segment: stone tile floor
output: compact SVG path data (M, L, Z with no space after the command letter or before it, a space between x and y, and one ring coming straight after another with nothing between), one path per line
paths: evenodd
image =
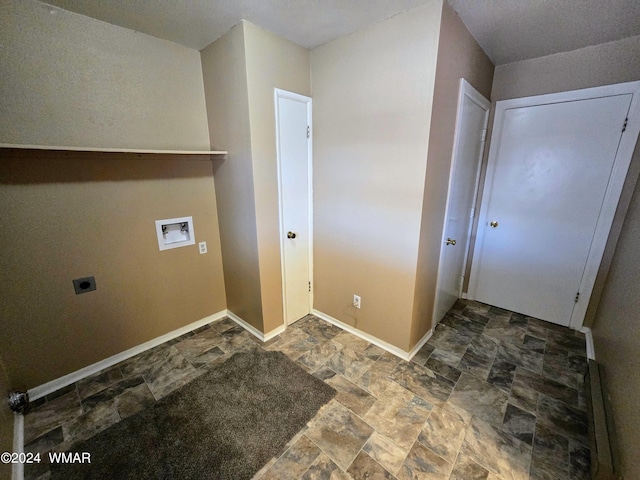
M379 479L522 480L590 479L586 405L583 380L587 367L585 340L583 334L529 317L471 301L459 300L435 330L433 336L409 363L359 338L310 315L290 326L284 333L264 344L227 318L218 321L141 354L39 400L25 418L25 452L62 451L150 405L237 352L260 348L282 351L303 368L335 388L338 393L288 445L284 453L267 464L254 478L265 479ZM25 478L47 479L46 465L25 468Z

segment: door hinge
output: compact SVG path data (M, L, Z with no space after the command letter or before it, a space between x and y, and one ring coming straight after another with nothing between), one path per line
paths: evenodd
M487 129L484 129L482 132L482 134L481 141L484 142L486 141Z
M575 298L574 302L577 303L579 301L580 293L581 292L577 292Z
M470 219L474 219L475 215L476 208L474 207L472 207L470 213Z
M625 132L627 127L628 121L628 116L627 119L626 117L623 125L622 132Z
M311 138L310 137L310 126L307 126L307 139Z
M311 292L311 282L308 282L308 291Z

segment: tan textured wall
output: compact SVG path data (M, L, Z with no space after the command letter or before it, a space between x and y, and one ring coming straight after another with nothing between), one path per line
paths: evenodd
M95 20L32 0L3 0L0 4L0 49L0 143L160 149L207 149L209 144L200 58L197 51L143 34Z
M23 153L13 156L3 150L0 167L0 224L12 226L0 230L0 318L4 319L0 345L12 387L18 389L32 388L225 309L224 286L211 160L194 159L81 154ZM193 215L196 242L206 240L209 254L199 255L197 245L162 251L158 249L154 220ZM98 290L78 295L74 291L71 279L94 275Z
M280 240L278 191L275 128L274 87L304 95L310 96L310 51L281 38L272 33L245 21L244 26L247 79L255 204L263 319L265 334L284 324Z
M640 375L638 371L638 353L640 349L640 288L640 245L637 240L640 236L640 184L638 184L632 198L613 258L593 327L596 359L604 365L615 421L615 425L625 480L640 478L640 463L637 458L637 454L640 450L640 417L637 412L638 400L640 393Z
M15 226L0 233L0 317L4 320L0 344L12 388L22 389L34 387L203 318L226 308L214 187L211 161L179 158L47 153L23 154L18 158L3 150L0 166L0 222ZM0 142L136 148L207 149L209 144L199 52L29 0L17 1L2 2L0 37L3 72L0 82ZM200 256L195 246L159 252L156 239L154 220L193 215L196 241L207 240L209 253ZM71 283L73 278L95 275L98 291L76 296Z
M9 452L13 451L13 428L14 416L8 406L6 401L2 401L0 408L0 452ZM2 358L0 358L0 393L4 395L11 389ZM11 464L0 463L0 479L7 480L11 479L12 468ZM2 398L7 399L6 396Z
M421 215L441 8L441 1L433 1L426 5L313 49L311 53L312 88L314 101L314 308L406 351L409 347ZM362 297L362 307L359 311L351 307L354 293Z
M454 139L459 79L464 78L485 97L489 98L494 70L493 64L474 39L458 16L448 3L444 1L442 13L438 51L433 106L429 139L429 146L424 194L412 327L410 345L414 346L432 326L432 321L441 244Z
M640 36L543 57L496 66L491 101L565 91L638 80L640 69Z
M262 332L263 321L255 205L247 81L245 57L244 21L201 51L201 56L211 143L211 148L228 150L229 154L225 161L214 161L217 197L224 267L224 274L228 309Z

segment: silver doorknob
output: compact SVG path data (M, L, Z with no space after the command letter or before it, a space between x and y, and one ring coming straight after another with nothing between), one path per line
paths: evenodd
M491 221L490 224L491 228L497 228L499 224L497 221Z
M454 246L456 245L456 241L455 239L447 238L446 246L447 245L454 245Z
M297 234L290 231L287 234L287 238L291 239L295 239L297 235Z

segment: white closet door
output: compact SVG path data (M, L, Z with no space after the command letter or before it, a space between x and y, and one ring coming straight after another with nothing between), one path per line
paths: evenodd
M505 109L500 119L496 116L496 128L492 142L478 233L471 296L480 301L563 325L569 325L589 255L622 134L622 128L632 100L632 94L618 95Z
M311 250L310 191L311 179L310 144L311 98L280 90L276 90L276 107L279 177L279 189L281 220L282 259L285 323L291 323L310 313Z
M467 82L461 79L459 95L454 147L450 177L443 240L440 261L434 322L439 322L460 297L469 247L472 223L484 143L484 133L486 128L490 103Z

